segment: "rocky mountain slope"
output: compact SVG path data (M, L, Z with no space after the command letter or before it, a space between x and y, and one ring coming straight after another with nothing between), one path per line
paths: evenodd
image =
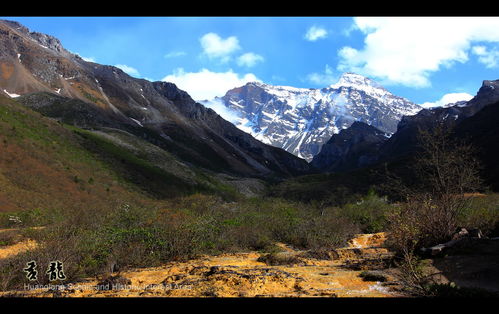
M499 101L485 107L470 118L466 119L455 128L455 136L459 138L467 138L474 146L477 152L477 156L482 164L482 169L483 177L492 190L499 190L499 166L497 162L499 158Z
M309 161L320 151L322 145L328 141L332 136L349 127L353 122L358 121L364 122L377 128L386 133L394 133L401 118L405 115L412 115L418 112L421 108L408 100L394 95L372 80L354 73L344 73L337 83L321 89L309 89L284 86L275 86L254 82L228 91L224 97L215 100L222 101L225 106L237 114L240 118L236 123L237 127L249 133L263 142L283 149Z
M187 195L194 193L208 193L228 196L233 195L234 188L220 180L209 172L187 164L166 151L140 138L118 129L85 130L68 125L62 125L56 121L21 105L16 101L0 94L0 213L10 212L58 210L77 211L87 208L113 208L121 203L142 204L162 199Z
M223 119L213 111L196 102L185 92L168 82L152 82L131 77L118 68L85 61L78 56L64 49L59 40L51 36L31 31L16 22L0 21L0 93L12 98L18 98L23 104L54 118L86 128L117 128L144 139L157 146L171 153L185 162L211 170L241 176L267 177L280 177L303 173L309 169L306 162L280 149L261 143Z
M388 161L402 156L411 154L417 150L417 135L420 129L427 130L440 123L450 127L455 127L487 106L498 101L499 101L499 80L484 80L475 97L468 101L440 108L424 109L414 116L409 116L403 117L398 125L396 133L391 138L387 140L380 152L379 161Z
M338 134L334 134L328 142L322 146L320 153L315 156L311 163L314 167L328 172L343 171L360 168L371 164L376 161L378 156L380 147L388 138L387 134L373 127L362 122L354 122L349 128L341 130Z

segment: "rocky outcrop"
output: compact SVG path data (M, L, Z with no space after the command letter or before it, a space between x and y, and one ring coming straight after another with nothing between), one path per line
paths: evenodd
M473 144L476 152L476 157L480 160L482 167L481 172L486 184L494 191L499 191L499 165L496 160L499 160L499 135L499 102L497 102L488 105L474 115L462 121L456 128L454 133L456 138L466 139Z

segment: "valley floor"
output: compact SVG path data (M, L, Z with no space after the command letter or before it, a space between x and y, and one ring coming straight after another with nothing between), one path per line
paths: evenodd
M64 289L54 290L33 286L23 291L1 291L0 296L31 297L51 297L55 296L76 297L396 297L402 295L389 287L397 286L394 277L385 274L383 281L367 281L360 277L362 270L351 266L368 259L386 257L389 252L381 246L385 238L383 233L361 235L351 240L348 247L337 250L327 258L314 258L306 251L300 251L280 243L281 252L275 254L283 261L293 261L277 265L270 263L263 258L266 254L256 252L223 254L216 256L205 256L184 262L174 262L158 267L128 270L107 278L90 278L81 282L70 284L65 283ZM17 252L30 248L25 246L17 248ZM13 246L9 253L16 254Z

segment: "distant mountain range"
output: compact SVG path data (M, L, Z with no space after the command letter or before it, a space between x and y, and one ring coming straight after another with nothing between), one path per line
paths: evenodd
M274 86L256 82L248 83L243 86L229 90L224 97L214 99L220 101L230 110L240 117L235 123L238 128L247 132L263 142L283 149L299 157L310 161L320 152L322 145L328 141L332 135L336 134L352 125L356 120L373 126L386 133L391 134L396 131L398 123L404 115L414 115L422 109L419 105L415 104L404 98L393 95L375 81L360 75L352 73L344 73L337 83L321 89L296 88L287 86Z
M497 148L499 81L485 81L475 97L467 102L461 102L440 108L424 109L408 100L394 95L370 79L353 73L345 73L336 84L320 89L308 89L252 83L231 90L218 100L240 117L235 125L225 120L214 111L193 100L186 92L167 82L152 82L131 77L118 68L86 61L63 48L59 40L51 36L31 31L17 22L0 20L0 95L55 120L84 129L98 137L106 139L153 164L186 185L199 181L216 186L211 178L222 174L238 178L257 178L276 180L317 172L344 172L386 163L413 154L417 149L417 133L419 129L427 129L441 123L453 126L457 137L470 138L478 147L486 168L485 174L499 190L496 160L499 156ZM137 147L147 147L148 152L137 151ZM136 166L143 163L132 158Z

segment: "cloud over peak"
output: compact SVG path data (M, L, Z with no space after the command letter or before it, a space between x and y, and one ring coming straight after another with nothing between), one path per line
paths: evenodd
M448 93L443 96L438 100L434 102L426 102L420 105L424 108L427 108L444 107L445 105L455 103L459 101L468 101L473 98L473 96L467 93Z
M138 70L130 66L123 64L115 64L114 66L121 69L122 70L126 73L130 75L130 76L139 77L140 77L140 74Z
M332 84L338 81L338 78L334 73L331 67L327 64L326 65L323 73L320 73L314 72L307 75L306 80L312 83L313 84L320 86L327 86Z

